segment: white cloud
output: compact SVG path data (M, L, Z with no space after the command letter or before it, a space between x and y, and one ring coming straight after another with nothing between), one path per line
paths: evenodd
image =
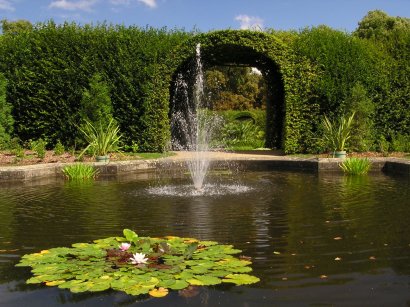
M55 0L57 1L52 1L49 6L49 8L54 8L72 11L80 10L85 11L91 11L93 6L97 3L98 0L80 0L76 1L60 0Z
M137 1L142 3L150 8L156 8L157 6L156 0L139 0Z
M14 11L15 9L11 2L11 1L4 0L0 0L0 10Z
M240 29L244 29L261 30L263 29L263 19L259 18L259 17L244 15L239 15L235 17L235 20L240 22Z
M120 5L126 6L130 5L133 2L139 2L144 5L150 8L156 8L157 6L157 0L110 0L110 3L117 6L122 6Z
M129 5L131 1L129 0L110 0L110 3L114 5Z

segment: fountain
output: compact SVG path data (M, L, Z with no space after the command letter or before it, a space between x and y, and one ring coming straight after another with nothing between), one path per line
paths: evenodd
M192 154L186 161L193 182L194 188L198 191L202 191L204 186L204 182L209 166L209 146L214 129L220 121L208 111L208 102L204 95L204 79L203 68L201 60L201 53L200 44L196 45L196 55L193 69L194 73L193 93L189 93L189 86L183 75L179 74L176 81L173 108L171 115L171 127L173 134L179 136L172 140L173 147L178 150L188 151Z

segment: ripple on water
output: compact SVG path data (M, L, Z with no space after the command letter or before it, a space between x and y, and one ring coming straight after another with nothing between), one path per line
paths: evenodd
M202 196L214 196L236 194L245 193L250 191L254 188L251 187L237 184L208 184L204 185L202 189L195 189L192 185L186 184L188 185L168 185L155 187L151 187L146 190L148 194L152 195L185 197Z

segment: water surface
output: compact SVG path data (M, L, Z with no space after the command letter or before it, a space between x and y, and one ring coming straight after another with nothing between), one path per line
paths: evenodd
M153 306L295 306L318 305L353 306L408 306L410 302L410 181L408 177L390 176L383 174L352 178L336 174L314 174L299 172L248 172L232 176L220 175L208 180L208 190L203 193L188 193L189 178L182 176L175 178L160 178L155 174L141 178L123 178L112 180L103 180L81 185L62 181L36 182L21 184L0 184L0 306L57 306L61 305L100 306L124 305ZM253 258L253 274L260 278L261 282L248 286L225 285L200 288L189 297L176 291L161 299L132 297L119 292L73 294L66 290L36 285L25 285L25 280L30 277L29 268L14 268L21 255L53 247L63 246L121 234L123 227L132 229L142 236L175 235L232 244ZM219 188L226 190L220 193L209 192ZM185 193L174 193L182 189Z

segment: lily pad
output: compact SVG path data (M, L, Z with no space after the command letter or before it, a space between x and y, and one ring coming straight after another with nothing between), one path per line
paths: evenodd
M123 232L124 237L112 237L95 240L91 243L74 243L71 248L63 247L53 248L36 253L24 255L16 266L27 266L32 268L33 277L27 280L27 284L43 284L47 286L57 286L62 289L69 289L73 292L97 292L111 289L124 292L130 295L144 295L148 294L154 297L162 297L167 295L170 290L182 290L190 287L215 285L225 282L243 285L259 282L259 278L251 275L237 273L247 273L251 271L250 261L232 256L241 252L230 245L221 245L213 241L200 241L194 238L188 238L169 236L162 238L139 237L136 233L126 228ZM125 250L120 249L120 244L128 241L131 245Z

